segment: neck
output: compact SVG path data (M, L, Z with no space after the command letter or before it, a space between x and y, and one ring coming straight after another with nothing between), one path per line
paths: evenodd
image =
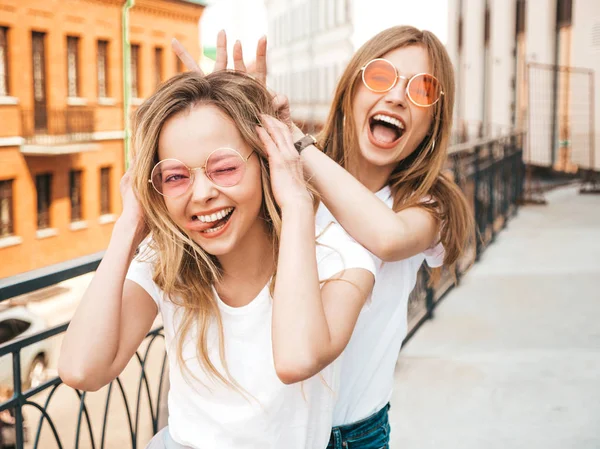
M356 168L352 174L366 187L372 192L377 192L387 185L391 174L394 168L394 165L386 166L377 166L364 159L361 155Z
M227 304L234 307L240 307L252 301L262 289L273 274L275 268L274 261L274 249L268 235L264 220L257 220L256 225L249 230L243 240L239 242L234 251L225 255L217 256L223 270L223 278L214 286L222 300Z

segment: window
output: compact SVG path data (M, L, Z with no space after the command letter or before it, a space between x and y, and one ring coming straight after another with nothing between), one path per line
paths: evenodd
M558 0L557 11L557 19L559 27L563 27L570 26L572 22L572 0Z
M7 96L9 91L8 84L8 37L7 39L8 29L5 27L0 27L0 96Z
M163 49L159 47L154 48L155 68L155 85L158 86L162 82L163 76Z
M4 180L0 182L0 238L12 235L14 233L13 214L13 190L12 186L13 180Z
M77 37L67 36L67 67L68 97L79 97L79 73L78 69L79 59L78 53L79 45L79 38Z
M70 191L71 213L71 222L76 222L82 220L82 170L72 170L70 173Z
M52 174L42 174L36 176L37 206L37 223L38 229L50 228L50 214L51 194Z
M140 98L139 83L139 61L140 45L131 45L131 62L130 60L131 67L131 94L133 98Z
M106 215L111 213L110 200L110 177L111 167L102 167L100 170L100 215Z
M98 98L106 98L109 96L108 91L108 41L99 40L97 43L97 69L98 91Z

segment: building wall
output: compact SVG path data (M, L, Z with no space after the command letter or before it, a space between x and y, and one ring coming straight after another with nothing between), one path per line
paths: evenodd
M112 226L121 209L119 182L124 170L123 119L123 83L121 15L122 0L2 0L0 7L0 25L9 28L8 40L9 96L0 98L0 181L13 180L12 204L14 231L10 237L0 238L0 278L6 277L97 252L106 248L112 231ZM176 36L197 59L200 53L198 22L204 7L179 1L153 0L137 0L130 14L130 41L141 45L140 74L140 96L149 96L156 88L154 76L154 47L162 47L162 80L177 72L176 58L170 49L170 40ZM41 155L24 154L30 146L25 145L22 127L22 116L31 114L33 105L32 31L45 32L46 97L48 110L75 111L79 108L92 108L94 112L93 134L86 142L79 142L71 154L52 155L53 145L42 146ZM37 227L37 199L35 176L43 173L52 173L50 217L50 228L39 233ZM67 36L79 36L78 68L79 74L79 93L76 99L67 99ZM99 39L108 41L108 99L98 99L97 64L97 43ZM82 221L72 224L71 217L69 174L71 170L82 170ZM101 167L110 167L110 214L100 215L100 171Z
M516 70L514 53L516 44L515 36L516 18L516 0L491 1L490 60L490 89L488 89L488 103L490 131L495 134L504 133L512 127L515 92L513 86Z
M352 34L352 2L348 0L270 0L266 3L269 34L269 74L268 85L289 97L294 119L310 127L315 123L322 123L326 118L337 81L354 50L351 40Z

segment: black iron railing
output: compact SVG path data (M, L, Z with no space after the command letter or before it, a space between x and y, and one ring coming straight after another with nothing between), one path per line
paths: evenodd
M58 145L79 142L91 141L93 135L95 124L94 125L95 116L93 108L85 107L68 107L63 109L41 109L31 110L25 109L21 111L22 134L27 144L38 145Z
M432 283L431 273L425 266L421 268L417 280L417 284L410 296L408 309L409 331L408 340L423 322L432 317L435 306L459 281L463 273L478 260L487 246L494 241L496 234L505 227L508 221L516 212L523 193L524 175L525 171L522 159L524 135L520 131L500 137L479 140L453 146L450 150L447 169L465 194L472 208L476 226L476 238L471 247L466 249L464 256L457 264L455 270L451 271L446 267L442 268L439 279Z
M159 427L159 411L164 405L164 379L166 371L166 356L164 345L155 343L164 339L161 326L150 332L133 361L134 375L129 368L107 387L95 393L80 392L64 385L57 375L24 392L21 366L21 355L28 347L46 339L58 337L67 330L67 323L43 332L0 346L0 357L12 357L13 381L11 397L0 403L0 414L8 409L14 416L14 431L17 449L50 447L69 448L143 447ZM482 140L453 147L448 162L447 168L466 195L473 208L478 236L453 273L443 268L440 279L430 286L430 273L424 268L419 272L417 284L409 300L409 338L424 321L432 316L435 306L453 287L467 269L472 265L516 211L523 191L522 134L512 134L499 138ZM0 281L0 302L95 270L103 254L97 254L54 267ZM121 399L115 412L114 389ZM75 401L65 406L65 396L74 397ZM73 413L65 419L66 408ZM37 417L27 410L37 411ZM118 415L117 421L110 419Z

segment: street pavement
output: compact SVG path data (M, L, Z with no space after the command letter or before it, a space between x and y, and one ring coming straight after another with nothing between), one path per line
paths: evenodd
M481 260L462 278L460 286L452 291L436 309L434 319L424 324L402 351L396 370L395 390L391 403L391 448L396 449L538 449L598 449L600 443L600 196L580 195L574 186L547 193L548 206L524 206L482 256Z

